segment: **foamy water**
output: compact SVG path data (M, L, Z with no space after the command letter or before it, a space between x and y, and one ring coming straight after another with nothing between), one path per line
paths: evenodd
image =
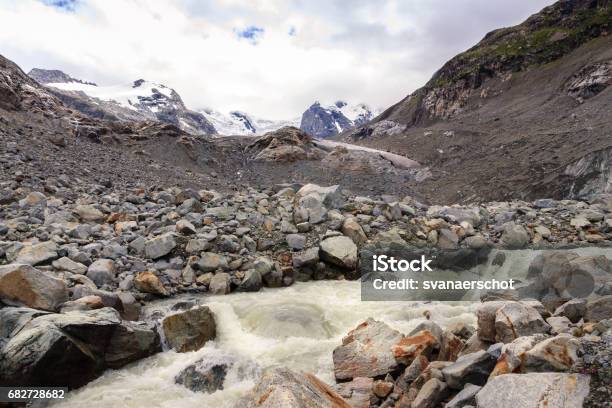
M280 289L265 289L256 293L236 293L224 296L187 296L158 302L147 307L144 313L168 315L170 306L179 300L196 299L213 310L217 324L217 339L196 352L187 353L163 352L119 370L108 371L101 377L81 389L69 393L67 399L53 405L59 407L90 407L166 407L170 408L207 407L231 407L256 383L258 374L267 367L281 365L313 373L330 384L334 384L332 352L347 332L369 317L377 319L406 334L424 320L423 313L429 311L431 319L444 328L454 323L461 322L476 325L474 312L478 302L449 303L397 302L362 302L360 296L360 283L356 281L319 281L303 283ZM183 369L201 358L214 362L235 361L224 382L224 389L211 394L195 393L180 385L175 384L174 379ZM506 260L502 266L495 266L492 261L499 251L492 251L487 262L471 272L502 278L525 275L530 263L540 251L520 250L516 251L504 251ZM572 250L583 256L604 255L612 259L612 248L595 248L591 247Z
M347 332L369 317L384 321L397 330L406 333L424 320L423 314L427 309L431 314L431 318L443 327L456 322L475 323L474 304L420 304L404 302L361 302L359 282L339 281L322 281L296 284L289 288L269 289L256 293L209 297L196 297L214 311L217 324L217 339L196 352L187 353L163 352L119 370L111 370L81 389L69 393L66 400L53 404L58 407L180 407L230 407L256 383L258 369L243 369L255 367L263 368L279 365L314 373L327 383L333 383L332 352ZM224 389L211 394L195 393L174 382L176 375L187 366L204 357L211 361L225 361L228 357L238 360L224 381ZM166 310L177 299L152 305L150 309Z

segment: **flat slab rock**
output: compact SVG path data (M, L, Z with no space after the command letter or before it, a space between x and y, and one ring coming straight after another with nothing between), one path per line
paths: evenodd
M358 377L374 377L386 374L396 369L397 363L391 347L401 341L404 335L382 322L370 318L350 332L343 340L343 344L333 351L334 372L337 380L348 380Z
M549 373L532 373L528 374L507 374L491 378L476 396L477 408L528 408L555 407L578 408L583 406L583 401L589 391L589 377L581 374Z
M296 372L285 368L275 368L264 373L259 382L250 393L236 404L234 408L293 408L297 407L304 408L352 408L339 394L312 374Z

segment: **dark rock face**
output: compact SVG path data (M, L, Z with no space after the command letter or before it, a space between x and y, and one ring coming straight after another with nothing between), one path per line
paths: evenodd
M572 163L566 166L564 174L569 180L566 193L567 196L583 198L591 198L601 193L612 193L612 147L592 152L584 156Z
M333 136L344 131L364 124L373 119L374 114L370 108L363 104L349 107L345 101L337 101L334 105L328 106L324 106L317 102L312 105L303 113L300 128L307 133L315 137L324 138ZM348 114L351 118L347 117L342 109L347 109L355 112Z
M0 55L0 108L10 111L21 110L44 113L53 117L66 115L67 111L62 105L59 100L46 91L34 80L26 75L16 64Z
M94 379L107 367L119 368L128 363L160 351L158 334L145 324L123 323L115 310L108 308L83 312L71 312L63 314L43 314L34 310L6 308L1 316L6 319L0 326L2 335L11 334L0 351L0 385L57 386L66 386L70 388L77 388Z
M482 41L467 51L458 55L446 63L431 79L426 85L381 115L381 119L398 120L402 123L417 124L433 120L450 118L461 112L474 91L480 88L486 80L504 73L521 71L535 64L543 64L557 59L591 39L599 36L607 31L612 13L606 0L593 1L589 0L560 1L532 16L521 24L514 27L495 30L487 34ZM587 88L586 94L593 94L594 87L574 85L569 87L580 94ZM577 77L583 77L602 70L599 65ZM601 80L601 86L609 80Z
M568 84L567 89L568 94L580 102L595 96L612 84L612 61L606 61L604 62L596 63L585 67L575 74Z
M130 363L149 356L161 351L161 344L159 336L153 324L142 322L124 322L116 328L110 339L105 356L105 362L108 367L116 369L124 366Z
M176 378L176 382L184 385L191 390L197 392L204 392L211 393L221 389L223 389L223 382L227 374L227 366L221 365L214 365L204 373L198 372L194 366L190 366L185 370Z
M229 355L222 354L218 355L213 351L194 363L188 366L176 376L175 382L184 386L192 391L197 392L211 393L224 388L224 382L230 369L234 370L240 380L246 376L252 376L257 377L261 374L260 369L255 363L244 361L239 361Z
M342 131L352 127L350 120L345 117L342 113L336 110L327 109L321 106L320 103L316 102L303 113L300 128L309 134L318 137L329 137L337 134Z

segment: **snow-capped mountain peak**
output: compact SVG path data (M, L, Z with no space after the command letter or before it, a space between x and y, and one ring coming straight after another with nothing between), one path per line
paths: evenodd
M268 132L276 130L286 126L299 126L300 119L296 118L291 120L272 120L259 118L241 111L231 111L226 114L209 108L200 111L214 126L218 134L223 135L234 135L249 136L262 135Z
M318 100L307 109L302 116L300 128L313 136L325 138L333 136L344 131L363 124L374 118L378 113L362 103L358 104L350 104L342 100L339 100L330 105L322 105Z
M87 114L106 117L117 120L153 120L173 124L188 132L195 134L215 134L215 129L202 114L188 109L177 92L171 88L161 84L141 79L122 85L97 86L96 84L75 79L60 71L54 70L33 69L29 75L52 90L68 105Z

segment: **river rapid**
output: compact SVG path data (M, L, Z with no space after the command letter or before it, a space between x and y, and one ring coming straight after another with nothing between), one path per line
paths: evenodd
M147 305L143 311L145 319L160 318L172 313L172 306L179 302L192 301L209 306L214 313L217 326L217 338L196 352L180 353L168 350L119 370L109 370L104 375L80 389L70 392L65 400L57 402L52 406L61 408L158 407L171 408L234 407L237 401L252 388L264 368L279 365L312 373L329 384L334 384L332 353L347 333L369 317L383 321L406 335L425 319L424 313L429 311L430 318L443 328L461 322L476 326L475 310L480 301L478 293L468 293L463 299L477 299L472 301L454 302L362 301L360 281L311 281L277 289L266 288L256 293L234 293L223 296L189 295L158 301ZM525 276L531 262L542 251L536 250L495 250L490 253L488 261L466 272L484 277L504 279ZM224 389L211 394L193 392L181 385L175 384L175 378L182 370L200 359L213 363L233 362L232 367L225 378ZM612 259L612 248L585 247L571 250L582 256L603 255ZM496 265L501 252L505 260L502 264Z
M423 313L429 311L432 319L444 327L456 322L475 324L475 303L463 303L362 302L360 298L360 283L355 281L320 281L295 284L288 288L268 289L255 293L239 293L223 296L188 296L150 304L144 312L150 314L169 314L171 305L180 300L195 299L211 308L215 315L217 326L217 339L196 352L184 353L166 351L119 370L109 370L101 377L80 389L69 393L66 399L53 405L61 408L156 407L230 407L254 385L261 370L267 367L281 365L294 369L311 372L330 384L334 384L332 351L349 331L368 317L381 320L403 333L407 333L425 319ZM235 361L226 378L223 389L212 394L195 393L173 381L182 369L202 358L212 362Z

